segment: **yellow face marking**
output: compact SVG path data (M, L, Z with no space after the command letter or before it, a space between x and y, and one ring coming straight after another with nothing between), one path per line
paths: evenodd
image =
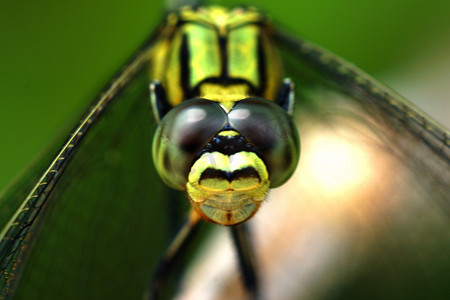
M226 155L219 152L205 153L194 163L189 174L186 189L192 205L205 219L224 225L233 225L244 221L251 217L257 210L267 194L270 184L266 167L263 161L254 152L248 152L242 151L232 155ZM232 173L245 168L252 168L259 176L240 177L230 181L224 178L206 178L201 180L203 172L209 169L213 169L225 172Z
M231 189L236 190L240 190L245 189L252 186L258 186L259 184L259 179L257 178L253 178L249 177L251 178L245 178L234 180L231 183Z
M205 153L194 163L188 177L188 183L200 189L225 191L229 189L228 187L233 185L234 180L225 188L223 188L224 185L219 182L224 181L228 182L227 180L215 179L211 180L217 183L215 184L208 183L208 186L204 186L202 182L212 182L204 180L200 181L202 174L207 168L219 170L225 172L232 173L239 170L250 167L255 169L259 176L262 182L268 181L268 174L265 166L261 159L254 153L242 151L229 156L218 152ZM254 180L238 179L237 181L242 182L236 184L241 190L254 188ZM245 186L241 183L245 181L248 182L250 186Z

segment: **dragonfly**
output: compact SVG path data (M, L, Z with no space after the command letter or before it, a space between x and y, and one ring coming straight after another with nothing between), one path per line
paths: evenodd
M337 222L354 215L348 213L355 201L329 186L322 186L321 193L301 196L275 193L264 211L273 210L284 199L293 198L298 209L289 208L295 212L295 218L309 219L307 214L299 214L302 210L317 218L335 217L335 223L330 221L321 227L314 224L287 222L287 228L277 228L277 232L289 237L287 229L295 230L304 248L287 247L296 254L288 263L296 268L285 268L283 281L271 284L276 287L307 265L307 250L312 247L320 254L322 249L312 242L305 244L305 237L315 229L321 241L342 251L347 249L347 256L321 256L327 267L313 269L318 273L334 269L335 275L321 276L323 281L332 281L331 287L339 287L357 294L363 292L347 286L349 281L368 277L383 278L379 273L394 277L399 291L406 292L401 286L418 279L424 286L423 290L432 289L445 296L445 289L432 280L445 265L449 233L445 230L446 220L445 192L448 185L448 159L446 132L413 107L395 95L385 94L385 88L366 75L332 55L320 57L321 49L278 30L277 35L285 49L280 48L287 62L285 72L298 79L297 98L303 101L302 109L297 108L297 117L304 147L312 147L300 161L318 161L307 154L321 151L314 150L315 136L343 137L352 144L362 144L366 154L375 149L377 153L358 164L379 158L383 167L371 172L389 178L389 184L379 178L376 186L369 186L369 192L384 191L375 198L365 194L356 195L356 199L367 198L356 206L367 225L358 223L356 218L349 224ZM133 77L121 72L112 85L121 82L121 76L133 78L121 93L110 96L113 100L101 117L86 118L88 129L81 146L76 138L84 134L74 135L73 154L62 153L62 157L71 161L63 172L55 172L59 181L44 185L38 192L48 197L31 230L20 244L31 250L24 258L15 262L14 267L19 267L20 275L9 271L5 285L19 298L37 296L52 298L63 296L103 298L126 297L139 298L168 242L165 220L167 204L147 199L164 198L164 186L154 171L149 157L152 131L147 111L148 101L137 101L147 97L148 75L138 72ZM11 212L30 187L22 185L6 196L14 203L4 207ZM430 277L412 276L403 281L396 276L408 274L408 262L419 263L415 270L427 270ZM290 215L281 210L282 217L263 216L263 210L255 216L256 222L263 222L266 228L276 227L265 219L276 223ZM358 150L343 146L339 139L335 144L326 144L318 148L329 148L358 156ZM393 258L384 262L378 250L357 252L357 247L377 247ZM398 215L379 204L378 200L406 210L406 214ZM347 242L335 243L321 232L327 228ZM336 196L347 199L344 208L327 203ZM371 218L383 220L380 231L370 230ZM349 236L352 231L361 230L362 241L358 243ZM343 267L353 254L360 267ZM429 248L417 241L418 237L426 237L430 243L439 243ZM415 225L413 234L403 238L404 226ZM397 216L415 216L412 224L406 220L391 222ZM352 168L352 161L344 155L338 159L347 163L340 168ZM306 290L311 298L320 288L311 284ZM282 244L276 233L266 241L277 243L280 249ZM400 255L411 247L416 250L417 256ZM377 261L381 266L372 273L365 270ZM435 265L422 257L423 253L432 253ZM105 180L107 173L128 175ZM402 193L414 186L415 198ZM262 273L271 268L261 257ZM141 65L139 55L127 66ZM319 209L336 211L328 215L315 212ZM88 234L94 228L104 236ZM124 153L134 153L138 160L127 157ZM342 231L330 230L338 223ZM419 211L422 217L419 223L416 215ZM305 226L312 231L299 231ZM387 153L385 162L379 157ZM304 61L314 64L309 68ZM375 288L368 283L366 289ZM48 274L65 274L52 277ZM382 100L389 100L383 107ZM323 131L315 132L319 126ZM266 273L279 274L275 271Z

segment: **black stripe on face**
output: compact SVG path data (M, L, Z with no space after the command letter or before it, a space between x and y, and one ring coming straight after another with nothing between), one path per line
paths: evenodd
M254 168L250 167L249 167L244 168L233 172L227 172L220 170L212 168L207 168L202 174L199 180L199 184L203 180L211 179L226 180L230 182L234 180L244 179L249 178L257 178L259 183L260 181L261 183L261 179L259 175Z
M261 179L259 175L254 168L250 167L247 167L242 169L234 171L232 174L232 180L236 180L250 178L254 178L258 179L258 182L261 182Z
M212 168L208 168L204 171L203 171L201 176L199 180L200 183L200 185L202 180L212 179L225 180L229 181L231 180L230 177L231 174L228 172L224 172L224 171Z

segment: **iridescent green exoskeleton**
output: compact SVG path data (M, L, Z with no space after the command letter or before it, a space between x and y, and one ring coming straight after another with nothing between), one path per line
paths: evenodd
M161 26L118 74L80 120L54 157L42 161L1 198L0 205L1 238L0 247L0 298L34 299L140 299L145 292L150 297L218 298L311 299L447 298L450 293L446 272L450 267L449 207L450 165L449 132L413 105L346 61L319 46L274 27L265 15L252 8L199 7L172 10L164 18ZM189 216L173 240L172 222L177 222L174 205ZM224 229L231 230L238 258L223 238ZM210 237L204 232L187 248L199 223L211 231ZM166 184L185 192L179 199L165 189ZM302 157L298 166L299 146L297 127L302 139ZM209 221L231 226L218 226L202 222L200 216ZM296 105L293 111L293 82L295 82Z

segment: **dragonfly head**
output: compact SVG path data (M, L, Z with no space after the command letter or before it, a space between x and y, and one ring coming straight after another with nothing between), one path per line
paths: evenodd
M186 191L193 207L208 221L224 225L234 225L245 221L254 215L267 195L269 188L278 187L288 180L294 171L298 162L300 150L299 139L295 124L285 110L275 103L261 98L251 97L236 102L231 109L225 109L220 103L205 99L194 99L183 102L170 110L161 120L156 131L153 143L153 156L156 168L163 180L173 188Z

